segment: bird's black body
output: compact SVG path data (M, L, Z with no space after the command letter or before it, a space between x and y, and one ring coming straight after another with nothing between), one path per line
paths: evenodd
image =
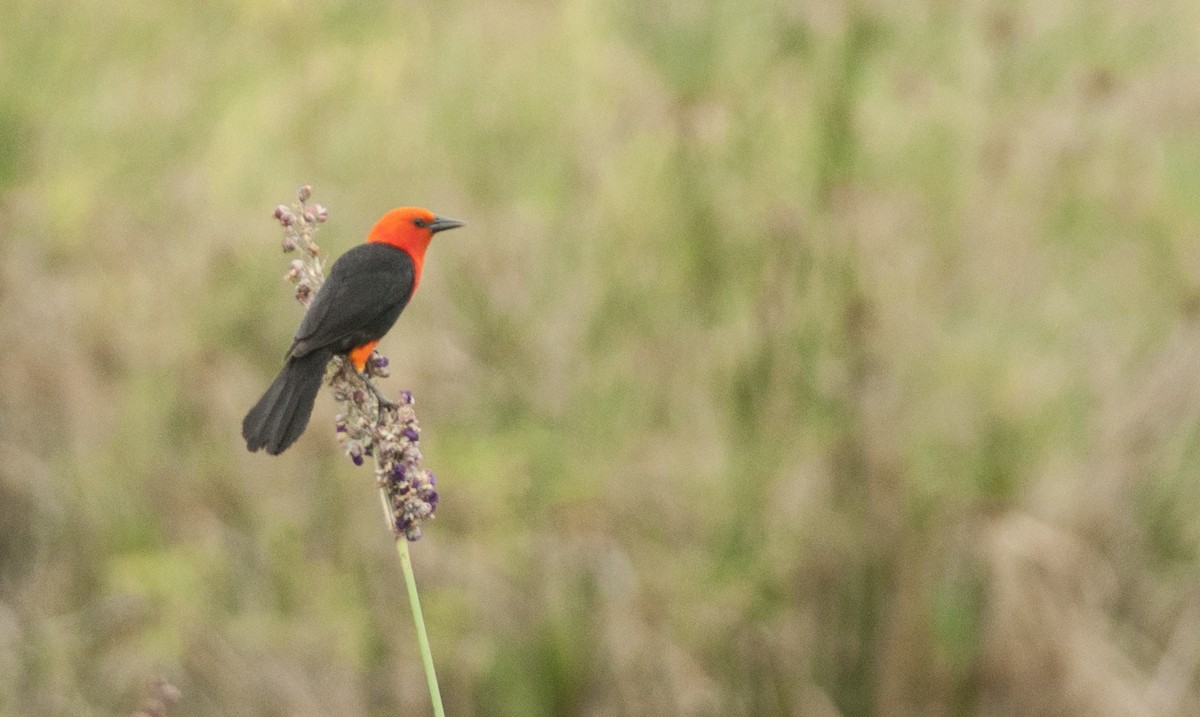
M332 357L378 341L392 327L413 294L417 268L410 254L404 250L384 243L366 243L350 249L335 262L300 324L286 358L286 364L276 379L244 419L242 432L250 451L264 448L272 455L282 452L302 434L309 420L327 363Z

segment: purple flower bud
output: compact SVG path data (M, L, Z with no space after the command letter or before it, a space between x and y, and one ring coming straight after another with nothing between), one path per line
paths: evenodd
M426 502L428 502L430 506L431 510L435 510L438 504L439 498L437 491L430 490L425 497Z
M419 434L411 427L406 427L403 432L403 435L409 440L416 443L419 439Z
M381 368L386 368L389 364L389 360L384 356L376 354L373 358L373 362L376 367Z
M362 466L364 461L363 457L360 455L352 454L351 459L356 466Z
M313 214L314 218L317 223L324 223L328 217L328 209L324 206L320 204L315 204L313 207Z
M412 405L414 401L413 395L411 391L406 389L401 391L400 394L401 403L408 405Z
M431 486L436 486L437 482L436 478L432 471L427 471L428 480Z
M279 205L274 211L273 215L283 226L287 227L294 223L295 217L287 207L283 205Z
M306 202L311 197L312 189L311 185L304 185L297 190L297 198L302 203Z
M337 433L345 433L347 430L347 420L345 414L340 414L335 417L335 429Z
M407 466L401 462L397 462L392 465L391 474L394 480L403 480L407 473Z
M348 442L348 454L351 459L357 466L361 466L363 463L363 447L360 441L355 440Z

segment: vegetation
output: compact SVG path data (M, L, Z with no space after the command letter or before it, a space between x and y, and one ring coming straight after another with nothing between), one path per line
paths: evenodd
M416 203L471 223L433 243L418 296L381 348L391 361L387 390L411 389L420 404L424 460L438 474L439 517L411 549L448 715L848 715L969 714L1190 715L1200 710L1200 480L1193 459L1200 455L1200 106L1195 3L1061 0L1047 3L482 2L300 2L126 3L45 1L7 4L0 50L0 715L130 715L161 676L180 691L169 715L424 715L430 708L401 577L369 469L357 468L336 448L333 399L323 395L306 436L278 459L244 451L239 421L276 371L298 317L271 210L308 182L331 209L321 248L336 257L391 206Z

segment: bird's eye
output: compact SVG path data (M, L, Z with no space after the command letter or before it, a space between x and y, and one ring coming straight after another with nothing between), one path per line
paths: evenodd
M424 228L427 226L427 222L422 218L416 218L412 221L414 225L419 228Z

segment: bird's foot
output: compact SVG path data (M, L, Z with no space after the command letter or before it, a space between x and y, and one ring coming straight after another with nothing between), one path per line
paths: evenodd
M369 379L365 373L359 373L360 377L369 390L374 394L377 404L377 421L382 423L384 411L393 409L397 404L387 399L383 394Z

